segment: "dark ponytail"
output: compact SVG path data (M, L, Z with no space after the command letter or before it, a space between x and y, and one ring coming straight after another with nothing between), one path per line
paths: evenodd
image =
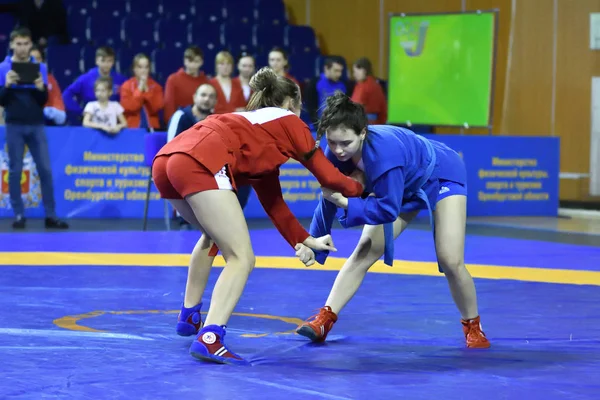
M292 81L286 77L278 76L270 67L264 67L257 72L250 80L249 85L253 92L246 107L248 111L256 110L261 108L270 107L281 107L288 96L298 107L301 100L299 87Z
M321 140L326 131L330 129L335 129L339 127L344 127L348 129L352 129L358 135L368 126L368 119L364 107L360 104L354 102L342 92L338 91L335 94L327 98L326 106L318 123L315 149L308 153L306 159L310 158L318 148Z

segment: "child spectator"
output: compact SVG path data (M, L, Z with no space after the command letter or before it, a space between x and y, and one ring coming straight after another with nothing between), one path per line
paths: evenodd
M134 77L126 81L121 87L121 104L124 110L124 114L129 128L160 129L160 125L159 112L164 108L163 87L150 77L150 68L151 62L147 55L140 53L135 56L133 60L133 67Z
M109 100L112 94L113 83L111 78L103 76L97 79L94 86L95 91L96 101L88 102L84 110L83 126L102 130L110 134L117 134L128 125L123 113L123 108L118 102Z
M82 75L72 84L66 89L63 95L64 104L65 104L68 116L70 120L74 117L79 118L82 113L82 109L81 104L86 104L96 99L95 88L95 83L99 77L111 77L113 84L111 101L119 101L120 86L126 81L125 77L113 70L115 62L115 53L113 49L109 47L100 47L96 52L96 63L97 67L91 69L86 73Z
M164 118L167 122L178 108L185 107L192 104L192 99L197 88L203 84L208 83L208 79L200 69L203 64L203 53L201 49L195 46L189 46L184 53L184 67L169 76L167 79L165 87L165 95Z

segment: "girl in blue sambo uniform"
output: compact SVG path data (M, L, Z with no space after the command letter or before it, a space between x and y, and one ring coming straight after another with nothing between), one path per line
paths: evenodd
M370 195L363 198L346 198L341 195L323 188L323 196L314 214L310 229L313 238L329 234L339 207L344 210L338 221L346 228L365 224L359 243L340 271L324 307L315 315L297 329L297 333L316 341L324 341L337 319L337 315L357 291L368 269L383 255L385 264L393 265L393 242L402 232L421 209L428 209L434 230L435 246L439 269L447 278L452 296L461 315L467 348L489 348L490 344L481 327L474 282L464 263L464 250L466 219L466 171L461 156L444 144L423 138L404 128L384 125L367 126L367 118L363 107L340 93L329 98L319 123L318 136L326 135L327 143L325 154L341 171L364 181L366 190ZM328 253L316 253L300 244L296 253L305 264L324 263Z

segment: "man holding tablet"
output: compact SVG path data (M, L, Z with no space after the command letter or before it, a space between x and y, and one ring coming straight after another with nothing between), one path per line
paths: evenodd
M12 228L23 229L26 223L24 205L21 195L21 178L23 167L23 157L27 146L35 163L40 180L44 208L46 216L45 223L46 228L67 229L69 225L56 218L53 182L49 152L45 133L43 108L48 98L47 81L47 68L45 64L34 63L29 54L32 44L30 30L21 27L14 30L10 36L10 48L12 52L0 65L0 105L4 108L6 127L6 144L8 149L9 165L9 188L11 205L15 216Z

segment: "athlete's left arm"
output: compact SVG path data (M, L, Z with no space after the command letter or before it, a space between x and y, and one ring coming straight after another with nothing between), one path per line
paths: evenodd
M346 228L365 224L370 225L378 225L393 222L399 216L402 204L404 189L404 175L402 167L397 167L387 171L373 183L373 194L364 199L358 198L348 198L348 205L346 211L345 216L340 219L340 223Z

